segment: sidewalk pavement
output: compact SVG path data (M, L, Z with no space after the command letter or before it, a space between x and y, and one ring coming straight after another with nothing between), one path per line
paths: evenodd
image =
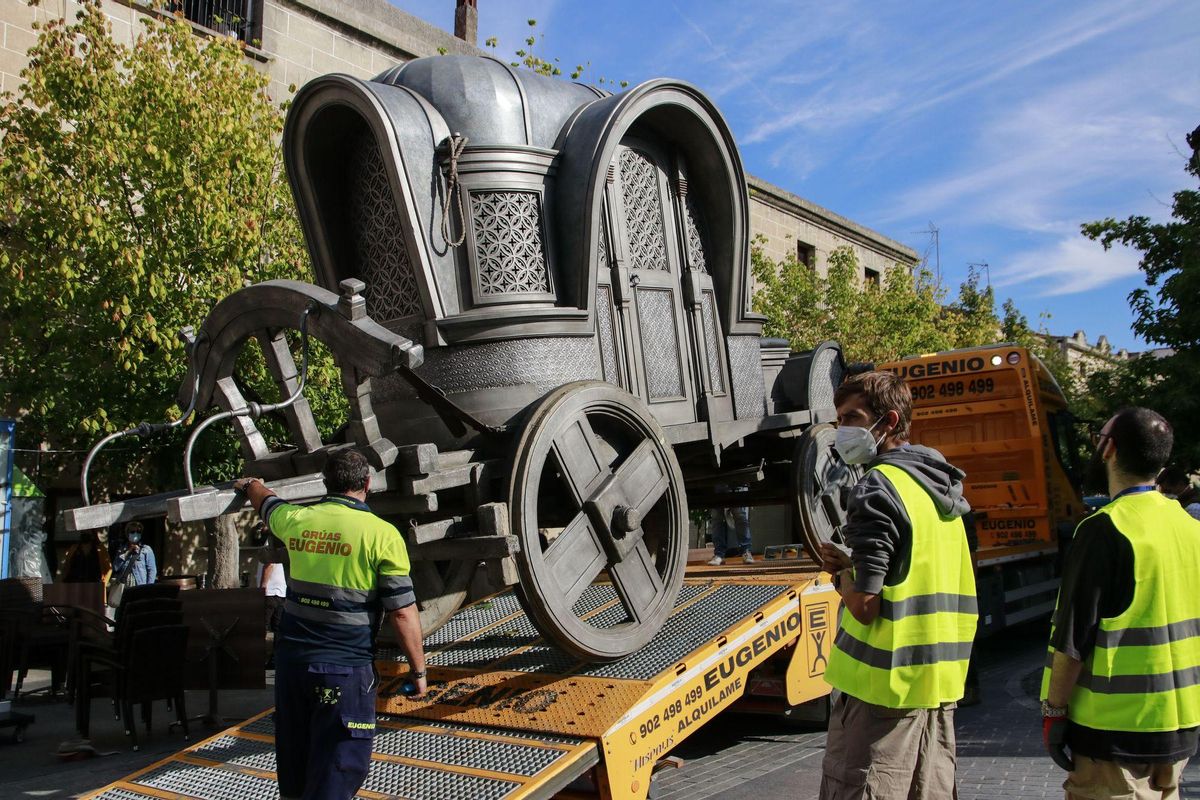
M36 715L36 720L25 732L25 742L18 744L11 741L12 729L0 730L0 794L5 798L49 798L53 800L79 797L166 757L188 745L213 735L221 729L194 722L190 726L190 738L186 742L178 729L168 732L167 727L175 715L166 711L164 702L156 703L151 732L147 734L137 711L139 752L132 751L122 723L113 717L108 698L93 700L90 727L92 745L100 752L117 751L114 755L69 762L61 761L55 754L61 742L80 738L74 728L74 706L67 705L61 696L52 698L40 693L27 696L24 692L49 686L49 672L31 670L14 710ZM261 690L221 691L218 711L230 720L229 725L273 706L273 672L267 672L267 687ZM208 706L208 691L188 691L186 697L188 715L192 717L206 713Z
M1064 797L1061 786L1065 776L1042 750L1037 695L1046 632L1030 626L995 638L982 646L980 667L983 703L957 711L959 797L963 800L1017 800ZM825 731L792 726L779 719L727 714L720 722L704 727L672 752L686 761L681 769L663 771L655 781L656 800L768 800L772 798L817 798L825 739ZM92 713L92 739L98 751L117 750L116 755L63 764L53 754L62 740L74 739L73 708L60 700L35 696L20 702L16 708L38 715L23 744L10 744L7 731L0 730L0 781L6 798L74 798L161 759L187 745L179 732L166 733L167 717L160 703L151 735L139 734L142 750L131 752L120 722L111 718L106 700L95 700ZM221 712L228 717L246 718L273 705L273 686L263 690L221 692ZM1197 758L1184 772L1180 797L1200 800L1200 762ZM188 692L187 701L191 715L203 713L207 706L207 692ZM25 685L34 689L47 683L49 674L33 672ZM190 742L213 735L218 730L195 725Z
M980 648L980 671L983 699L980 705L959 709L956 715L959 800L1036 800L1062 797L1065 774L1051 760L1042 747L1040 709L1037 697L1045 651L1046 630L1033 623L986 641ZM821 762L824 753L825 732L790 729L780 721L751 717L736 717L700 730L671 753L686 760L682 769L663 771L655 781L658 800L765 800L769 798L816 799L819 791ZM1200 800L1200 758L1193 759L1184 770L1180 797Z

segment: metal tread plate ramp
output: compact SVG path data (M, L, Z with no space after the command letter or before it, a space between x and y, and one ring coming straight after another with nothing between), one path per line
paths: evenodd
M625 659L605 664L580 663L542 640L511 591L463 607L447 625L426 640L430 693L420 702L399 693L408 668L386 651L377 662L381 680L373 760L359 797L416 800L510 800L559 797L646 798L654 766L680 742L760 685L773 688L782 709L821 697L829 692L823 677L837 597L826 578L794 566L694 571L686 580L667 623L649 645ZM273 712L267 711L91 794L95 800L146 800L150 798L193 798L197 800L273 800L278 797L275 772ZM596 626L622 624L624 611L611 584L595 584L579 598L574 609Z

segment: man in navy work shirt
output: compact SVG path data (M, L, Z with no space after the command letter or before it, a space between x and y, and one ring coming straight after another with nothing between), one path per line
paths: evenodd
M375 636L383 615L390 621L410 665L417 697L427 692L421 629L403 538L395 527L374 515L365 503L371 471L364 455L346 449L330 457L323 474L328 495L319 503L305 507L287 504L256 478L239 478L233 488L246 492L253 507L288 551L287 594L276 643L275 712L277 771L281 800L343 800L354 796L368 775L375 724L375 700L378 681L374 669Z

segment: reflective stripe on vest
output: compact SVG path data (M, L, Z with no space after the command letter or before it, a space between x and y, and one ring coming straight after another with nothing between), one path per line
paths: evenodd
M907 576L895 586L884 586L880 595L880 615L869 625L861 625L844 607L825 678L832 686L863 701L891 708L932 708L961 698L978 616L973 570L962 519L941 516L929 494L917 481L901 469L891 465L874 466L894 487L912 524L912 553Z
M1095 513L1108 515L1117 531L1129 541L1134 555L1134 597L1125 612L1115 617L1101 619L1093 651L1089 655L1068 704L1070 720L1091 728L1118 731L1171 731L1200 726L1200 592L1196 592L1196 577L1200 567L1200 522L1193 518L1174 500L1153 491L1121 496ZM1052 649L1048 654L1042 685L1043 700L1048 694Z

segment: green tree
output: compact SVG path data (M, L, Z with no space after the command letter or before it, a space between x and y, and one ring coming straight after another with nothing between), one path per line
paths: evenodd
M1185 137L1191 152L1184 167L1193 187L1174 193L1171 220L1159 223L1139 214L1120 221L1110 218L1081 225L1083 235L1100 242L1107 249L1118 242L1141 252L1140 266L1146 284L1130 293L1129 298L1135 317L1132 328L1145 341L1170 349L1166 357L1145 356L1091 377L1092 388L1108 414L1121 405L1145 405L1156 409L1173 423L1176 439L1175 456L1184 467L1200 468L1200 437L1195 424L1200 406L1200 285L1200 177L1200 126Z
M957 326L954 335L957 347L969 347L985 345L996 342L1001 328L996 312L994 291L990 284L981 289L979 272L972 268L966 281L961 283L957 300L946 309L946 321Z
M24 439L60 447L86 447L104 433L179 414L172 404L187 363L177 331L185 325L199 326L215 303L250 282L279 278L312 279L292 199L283 177L279 143L284 111L266 95L267 77L251 67L238 42L226 37L200 38L184 19L148 20L132 46L116 44L99 0L86 0L72 22L53 20L41 30L18 91L0 96L0 246L0 383L5 413L19 417ZM328 429L337 415L336 375L326 362L314 372L309 396ZM237 460L228 435L207 441L213 473L231 473ZM246 377L252 388L267 383L261 367L250 366ZM162 451L176 474L179 448L167 445ZM151 477L152 489L178 477L167 473Z
M888 270L881 285L862 280L858 259L850 246L838 247L829 254L827 275L822 276L790 255L780 263L766 256L761 237L753 243L751 265L758 288L754 299L755 309L768 317L764 334L789 339L794 349L807 349L826 339L839 340L849 361L882 362L913 354L957 347L965 313L942 307L944 292L926 269L910 269L898 265ZM984 301L972 298L971 325L978 327Z

